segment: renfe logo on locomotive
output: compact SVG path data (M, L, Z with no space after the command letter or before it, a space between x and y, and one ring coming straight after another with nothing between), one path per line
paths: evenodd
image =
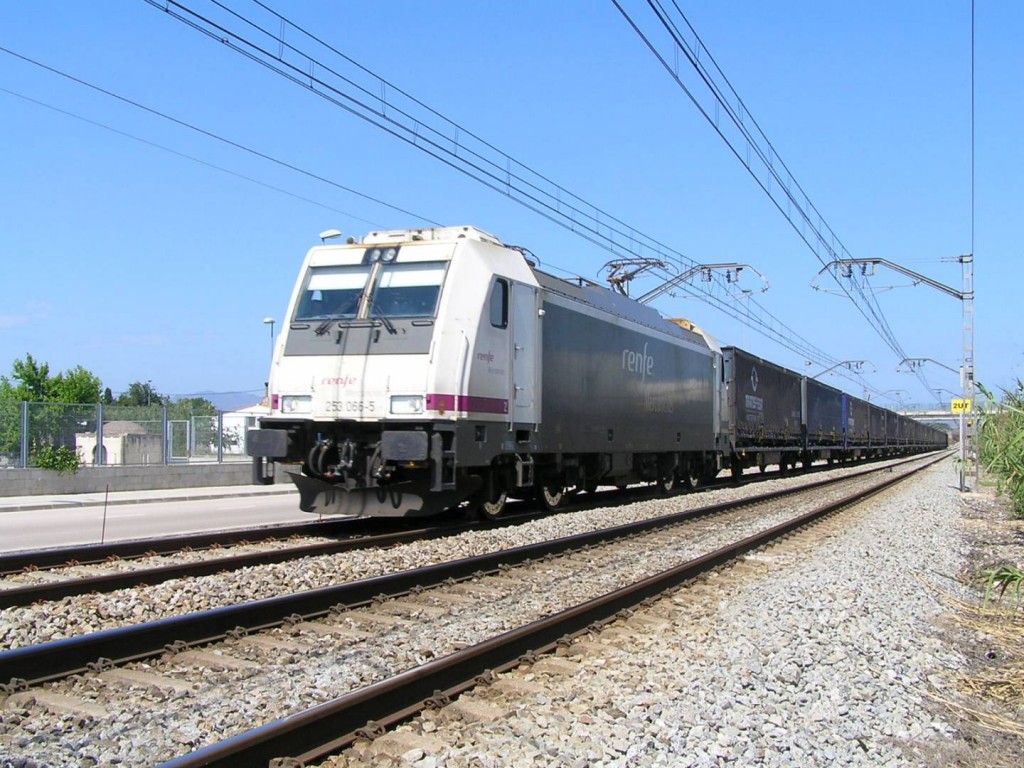
M358 381L354 376L344 376L342 377L328 377L322 378L321 382L323 385L332 386L347 387L353 385Z
M644 343L642 352L624 349L622 355L622 369L629 372L640 374L641 381L645 381L648 376L653 374L654 360L653 356L648 354L648 343Z

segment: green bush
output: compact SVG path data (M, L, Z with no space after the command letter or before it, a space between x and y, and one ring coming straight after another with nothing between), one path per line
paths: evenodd
M982 421L979 436L979 458L986 470L997 477L1001 491L1007 493L1015 516L1024 518L1024 382L1018 380L1016 391L1005 393L1001 402L997 402L989 391L979 385L980 389L989 402L981 410Z
M32 454L32 463L37 467L54 470L61 474L70 473L76 473L81 464L81 459L75 450L66 446L62 446L55 449L51 446L43 446Z

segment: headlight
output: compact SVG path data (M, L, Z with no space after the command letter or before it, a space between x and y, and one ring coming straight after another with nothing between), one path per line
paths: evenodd
M420 395L391 396L390 401L390 413L397 415L404 415L421 414L424 410L424 397Z
M281 412L291 414L310 413L312 409L312 397L308 395L302 396L292 396L284 395L281 399Z

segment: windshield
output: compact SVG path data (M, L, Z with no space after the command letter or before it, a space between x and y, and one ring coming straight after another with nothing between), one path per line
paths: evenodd
M394 263L382 265L371 301L369 312L370 317L434 317L438 298L445 273L446 262L429 263Z
M371 269L370 265L352 265L348 266L314 267L310 271L308 280L295 315L295 321L303 321L332 318L355 318L359 309L360 299L365 288Z

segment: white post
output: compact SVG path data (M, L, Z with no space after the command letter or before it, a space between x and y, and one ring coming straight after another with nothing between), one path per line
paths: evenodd
M959 419L959 429L960 451L961 462L959 476L959 488L960 492L966 491L965 480L965 476L967 456L967 446L965 436L965 414L961 411Z

